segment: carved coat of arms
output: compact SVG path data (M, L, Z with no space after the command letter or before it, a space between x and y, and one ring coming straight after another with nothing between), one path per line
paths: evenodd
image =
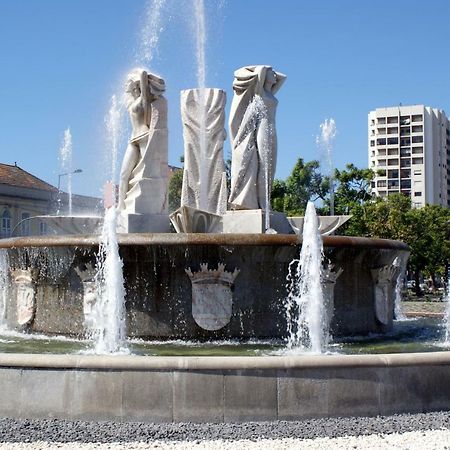
M204 329L212 331L219 330L229 323L232 313L232 306L233 294L231 289L235 279L239 273L238 268L231 272L226 272L224 264L219 264L217 270L208 270L208 264L200 264L200 271L192 273L191 269L185 269L192 282L192 314L195 321L198 325Z
M17 321L19 325L25 325L29 323L33 320L36 306L35 293L35 286L33 276L34 275L31 270L17 270L13 272L13 279L15 284L16 290Z

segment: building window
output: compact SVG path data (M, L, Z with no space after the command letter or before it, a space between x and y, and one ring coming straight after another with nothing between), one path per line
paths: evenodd
M401 148L400 152L400 156L403 157L407 157L411 156L411 148L409 147L403 147L405 148Z
M378 128L377 130L377 134L380 135L385 135L386 133L386 128Z
M387 118L387 123L390 124L394 123L398 123L398 116L392 116Z
M410 116L401 116L400 121L401 125L409 125L410 123Z
M421 197L422 196L422 192L415 192L414 195L416 197Z
M391 148L389 149L388 150L388 155L392 156L393 155L398 155L398 148Z
M412 132L414 133L419 132L423 132L423 126L421 125L414 125L416 126L412 126Z
M386 161L384 158L383 160L379 160L378 163L379 166L386 166Z
M377 182L377 186L378 188L382 187L386 187L387 185L387 184L386 180L380 180L378 181Z
M375 146L375 141L373 140L370 141L370 145L371 147Z
M417 147L413 147L412 149L412 153L415 154L422 154L423 152L423 147L419 146Z
M395 169L393 170L388 170L388 178L392 179L393 178L398 178L399 174L399 171Z
M30 234L30 214L28 213L22 213L21 218L21 235L24 236L29 236Z
M394 166L398 165L398 159L389 159L388 162L388 166Z
M413 136L412 138L412 142L415 143L422 143L423 141L423 136Z
M412 164L423 164L423 158L412 158Z
M398 134L398 128L396 127L390 127L389 129L388 127L387 133L390 134Z
M2 238L6 238L11 236L11 215L8 209L5 209L2 215L1 232L1 236Z
M414 175L418 175L418 176L422 175L422 171L420 169L418 170L414 170Z
M386 122L386 118L378 118L377 121L378 124L385 124Z
M420 113L420 115L413 115L412 118L412 122L421 122L423 121L423 117Z
M394 145L398 144L398 138L396 137L392 137L387 139L387 144L390 145Z
M378 156L385 156L386 154L386 149L379 149L378 152Z
M405 146L410 146L411 141L410 138L402 138L400 142L400 144L402 147Z
M378 138L377 141L377 145L386 145L386 138Z
M39 231L40 235L47 235L48 231L47 230L47 224L43 222L40 222L39 227Z

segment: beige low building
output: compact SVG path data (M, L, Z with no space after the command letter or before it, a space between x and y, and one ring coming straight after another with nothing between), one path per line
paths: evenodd
M16 165L0 164L0 238L15 236L42 235L47 233L46 223L32 217L55 214L58 210L62 212L67 211L68 197L66 193L59 192L57 188L33 175ZM72 200L72 213L77 214L89 214L102 212L102 203L100 199L85 196L73 195Z
M372 184L372 192L376 195L384 197L393 193L402 193L411 197L412 205L419 208L427 204L435 204L448 207L450 203L450 142L450 124L444 111L422 105L405 106L378 108L368 114L368 145L369 167L377 171L382 170L383 174L377 175Z

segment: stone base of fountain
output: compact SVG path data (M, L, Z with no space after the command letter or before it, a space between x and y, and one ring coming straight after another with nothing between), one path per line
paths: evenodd
M255 210L237 210L227 211L223 217L223 233L239 233L260 234L266 232L266 212L260 208ZM291 234L293 231L284 213L276 211L270 211L270 228L281 234Z
M317 216L319 224L319 231L321 235L329 235L333 233L341 226L349 220L353 216L349 215L338 215L336 216ZM303 234L303 229L305 217L301 216L295 217L286 217L293 230L296 234L301 235Z
M223 229L222 216L188 206L182 206L170 215L170 219L177 233L221 233Z
M298 258L301 238L295 235L267 234L126 234L118 236L126 290L127 327L128 335L151 339L221 340L259 338L285 338L286 334L285 300L287 296L286 278L291 261ZM27 272L27 283L21 281L24 277L13 283L10 300L7 305L6 318L9 328L17 328L18 309L35 310L27 325L28 331L36 333L71 335L84 335L83 323L88 321L93 299L92 284L94 278L99 236L85 236L12 238L0 240L0 247L7 247L12 271ZM324 282L330 304L334 304L334 314L331 323L331 334L336 336L386 332L392 328L396 275L390 268L396 256L407 254L408 247L401 242L375 239L331 236L323 238L325 255L332 263L332 271ZM231 316L225 324L214 303L216 298L226 299ZM203 328L195 318L195 313L207 318L208 322L222 323L222 328L213 331ZM203 288L195 287L188 270L195 274L195 282ZM227 279L237 269L239 273L235 280Z
M281 420L298 420L323 417L372 416L450 410L450 354L445 352L408 354L299 356L245 357L158 357L124 356L38 355L0 354L0 383L2 387L2 400L0 404L0 416L20 419L43 418L59 418L73 420L107 420L161 422L231 422Z
M165 233L170 232L169 214L130 214L122 211L118 218L118 227L117 231L120 233Z
M49 234L65 235L84 234L96 234L100 233L103 222L103 217L97 216L57 216L46 215L42 216L35 216L30 219L37 219L41 222L46 224L47 228Z

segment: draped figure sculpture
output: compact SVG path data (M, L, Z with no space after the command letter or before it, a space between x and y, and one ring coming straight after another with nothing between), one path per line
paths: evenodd
M137 214L156 215L167 214L168 156L167 125L167 102L163 95L165 88L165 83L163 79L142 69L136 69L128 75L126 87L126 101L132 127L132 134L126 150L121 169L119 190L118 209L128 214Z
M231 189L229 199L229 203L232 209L263 209L267 200L267 194L271 190L276 166L277 146L275 123L276 109L278 102L274 94L280 89L287 76L273 70L271 66L257 65L244 67L235 71L233 86L234 94L231 107L229 124L232 149L231 180Z

